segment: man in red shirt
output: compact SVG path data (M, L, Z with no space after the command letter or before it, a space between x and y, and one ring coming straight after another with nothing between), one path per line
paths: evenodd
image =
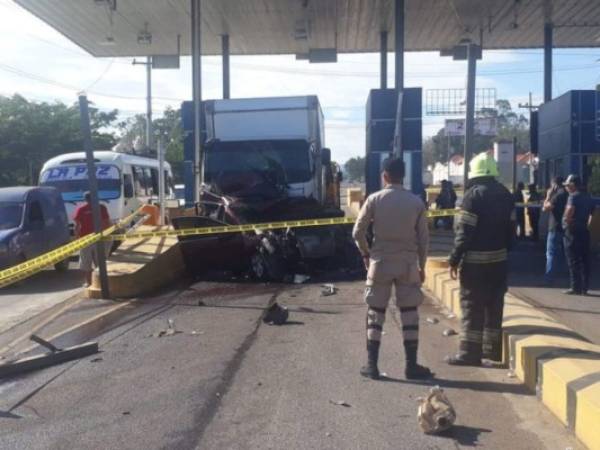
M73 218L75 225L75 234L78 239L94 232L94 228L91 201L91 195L89 191L83 195L86 203L78 207L75 211ZM84 287L88 287L91 285L93 268L98 265L97 260L97 247L95 244L85 248L80 251L80 262L79 266L80 270L84 272L85 276L85 280ZM104 205L100 204L101 222L102 229L107 229L110 225L110 217L107 209Z

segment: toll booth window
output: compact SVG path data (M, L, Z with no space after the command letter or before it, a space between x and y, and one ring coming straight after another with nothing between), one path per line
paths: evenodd
M41 206L39 201L34 201L30 203L29 209L28 218L30 224L38 223L44 225L44 217Z

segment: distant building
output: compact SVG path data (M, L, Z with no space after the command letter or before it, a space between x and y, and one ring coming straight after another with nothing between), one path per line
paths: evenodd
M463 181L463 167L464 159L462 155L453 155L450 159L450 164L442 163L439 162L435 164L432 171L433 177L433 185L440 185L442 180L447 180L452 182L456 185L462 185Z
M440 185L442 180L448 180L452 182L456 185L463 185L463 165L464 159L462 155L453 155L450 160L450 167L445 163L436 163L432 170L433 185ZM532 175L533 171L537 166L537 158L529 152L524 154L517 154L517 161L516 174L517 182L524 182L526 185L533 181ZM496 160L500 159L499 166L500 176L500 180L509 187L512 187L512 160L506 160L506 155L498 155L501 149L487 150Z

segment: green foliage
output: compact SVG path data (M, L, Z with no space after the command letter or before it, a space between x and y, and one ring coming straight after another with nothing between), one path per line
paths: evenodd
M18 94L11 97L0 96L0 186L36 184L40 168L46 160L63 153L82 150L78 104L68 106L62 103L31 102ZM108 149L116 143L115 137L107 130L117 118L118 111L102 112L92 106L90 106L90 119L94 149Z
M474 153L479 153L483 151L491 149L495 140L502 139L513 139L515 136L517 140L517 153L525 153L530 150L529 129L529 121L524 115L514 112L508 100L499 99L496 103L496 109L482 110L477 117L495 117L497 121L497 136L474 136ZM464 137L460 136L454 136L449 138L445 136L444 127L433 136L425 140L423 147L424 166L433 165L437 162L446 163L448 159L450 146L450 156L457 154L462 154L464 150Z
M346 180L353 182L360 182L364 181L365 173L365 157L355 157L350 159L344 164L344 168L346 173Z
M79 108L77 103L70 106L60 102L51 103L30 101L19 95L10 97L0 96L0 186L29 185L36 184L39 171L46 160L58 155L82 150ZM110 150L119 140L132 149L134 138L145 135L145 115L137 115L124 121L118 122L118 110L101 111L91 104L89 109L93 146L94 150ZM180 111L167 107L162 117L153 121L155 136L162 136L166 145L166 159L172 166L175 182L181 182L183 171L183 149Z

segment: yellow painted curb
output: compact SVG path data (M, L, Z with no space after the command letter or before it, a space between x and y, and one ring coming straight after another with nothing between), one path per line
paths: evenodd
M600 450L600 346L588 342L576 332L534 306L510 294L506 294L505 301L503 331L503 343L504 361L509 364L517 377L531 390L537 393L541 401L567 426L572 430L582 443L592 450ZM451 280L443 258L429 258L427 266L427 279L424 286L438 302L459 317L461 317L458 280Z

